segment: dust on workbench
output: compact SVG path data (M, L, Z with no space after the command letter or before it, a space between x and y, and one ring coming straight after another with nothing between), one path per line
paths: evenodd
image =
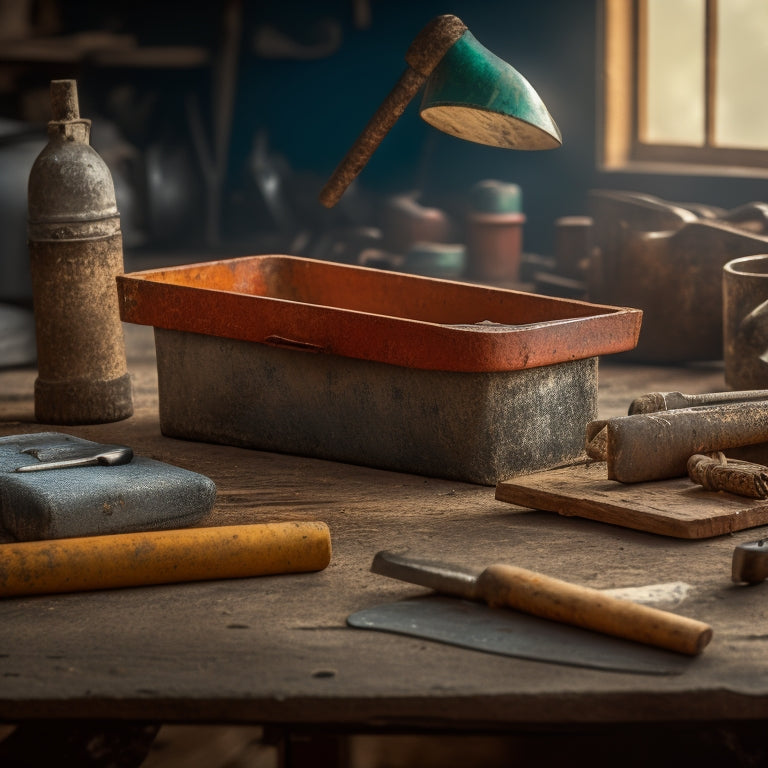
M598 408L600 419L625 415L633 399L649 391L681 391L687 387L691 393L718 392L726 389L722 360L677 366L625 363L622 354L600 358L599 373ZM136 406L156 411L157 375L155 364L154 331L149 327L125 323L123 325ZM30 419L33 412L35 368L30 367L3 371L3 390L0 394L0 422Z

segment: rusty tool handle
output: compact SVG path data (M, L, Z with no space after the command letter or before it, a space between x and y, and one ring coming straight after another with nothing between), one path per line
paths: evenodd
M320 202L326 207L331 208L337 203L347 188L365 166L381 142L448 50L468 29L456 16L446 14L435 18L423 28L411 44L405 56L408 67L392 90L376 111L323 188L319 196Z
M746 390L742 391L733 391L697 394L687 394L679 392L655 392L643 394L631 402L627 415L649 413L701 406L768 400L768 390Z
M321 522L286 522L170 530L4 544L0 545L0 596L71 592L101 589L322 570L328 565L331 555L330 533L326 524Z
M499 564L487 567L477 579L477 595L493 607L510 607L544 618L659 647L689 655L699 655L710 641L713 633L710 626L702 622L648 606L612 597L598 590L576 585L514 566Z
M319 195L320 202L329 209L335 206L348 187L366 165L383 139L404 111L408 104L427 79L413 70L408 68L370 120L324 186Z
M711 491L724 491L751 498L760 499L768 498L768 467L760 464L734 459L728 459L721 451L714 456L695 454L688 461L688 474L692 481Z

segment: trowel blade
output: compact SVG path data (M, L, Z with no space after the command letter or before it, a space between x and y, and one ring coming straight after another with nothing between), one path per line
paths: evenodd
M520 658L610 671L657 675L682 674L694 660L674 653L506 609L493 609L483 604L445 596L434 595L395 602L362 610L349 616L346 623L352 627L384 631L431 640L490 653Z

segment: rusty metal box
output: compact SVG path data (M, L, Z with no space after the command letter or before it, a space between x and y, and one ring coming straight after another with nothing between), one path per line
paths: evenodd
M117 277L122 320L155 327L161 431L170 436L323 458L489 485L507 477L550 468L576 459L583 454L585 424L596 417L598 356L632 349L637 343L642 313L638 310L540 296L528 293L287 256L261 255L133 273Z

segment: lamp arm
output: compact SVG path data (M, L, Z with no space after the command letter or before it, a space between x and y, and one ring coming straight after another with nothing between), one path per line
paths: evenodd
M408 67L374 114L320 192L320 202L328 208L334 207L347 188L365 166L383 139L404 111L410 101L426 81L426 77Z
M365 166L378 146L446 53L468 28L454 15L443 15L434 19L422 29L410 46L405 57L408 66L397 83L376 111L323 188L319 197L324 207L331 208L337 203L349 185Z

